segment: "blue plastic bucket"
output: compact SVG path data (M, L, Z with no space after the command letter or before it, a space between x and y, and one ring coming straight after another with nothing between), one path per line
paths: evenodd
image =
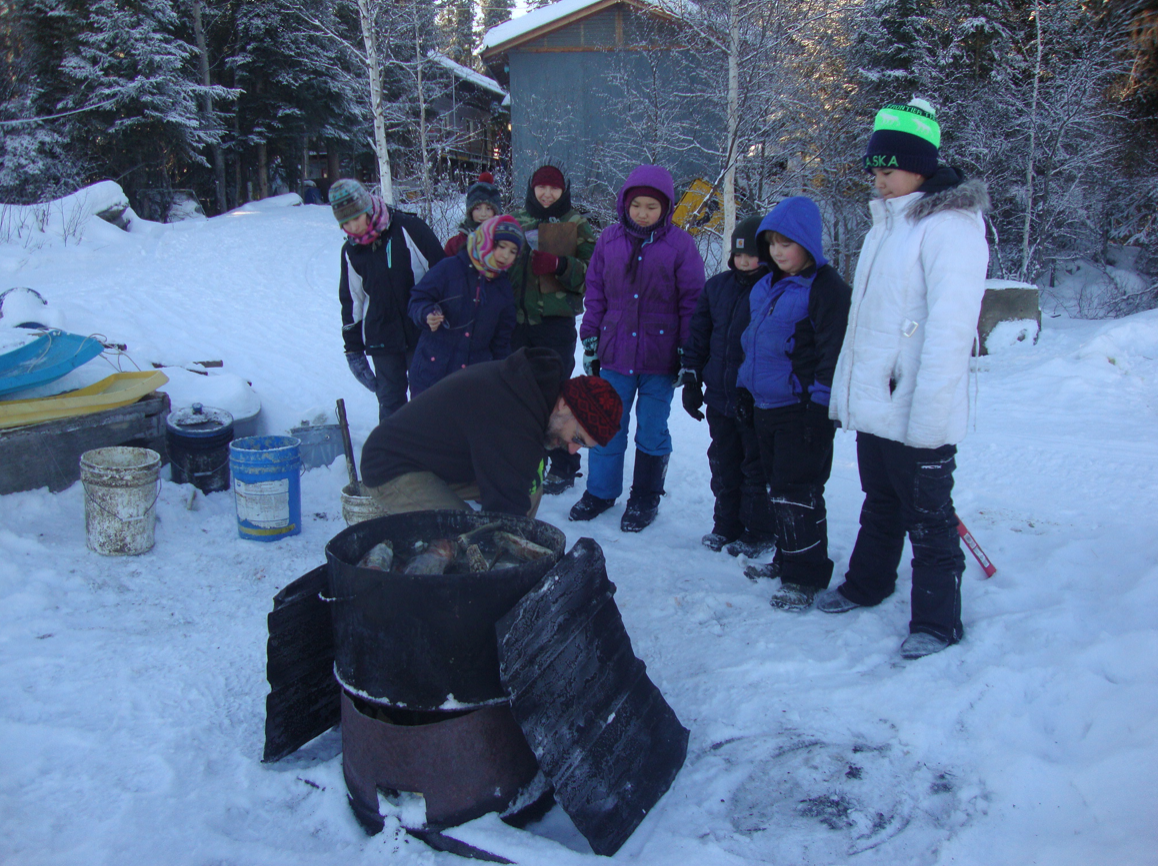
M301 533L301 461L298 438L286 436L254 436L235 440L230 445L230 465L233 479L239 534L241 538L262 541L272 541Z

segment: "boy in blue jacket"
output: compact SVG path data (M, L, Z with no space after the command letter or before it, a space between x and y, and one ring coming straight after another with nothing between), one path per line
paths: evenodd
M690 337L681 350L680 380L684 410L698 421L706 416L700 409L705 404L711 441L708 452L712 491L715 497L712 531L702 537L702 544L717 552L726 547L731 555L757 556L775 548L775 536L767 497L767 486L753 429L736 421L736 379L743 355L740 339L749 322L749 295L754 285L770 271L768 265L759 258L757 235L762 217L755 215L739 222L732 234L728 269L708 280L692 317Z
M834 566L827 554L826 510L823 493L831 471L835 425L827 415L834 372L847 325L852 290L823 257L822 224L818 206L805 196L782 200L761 222L758 237L762 253L774 268L750 293L750 322L741 338L745 358L739 369L737 415L754 426L766 477L779 547L778 561L781 586L772 597L771 606L787 610L807 610L817 593L827 588Z

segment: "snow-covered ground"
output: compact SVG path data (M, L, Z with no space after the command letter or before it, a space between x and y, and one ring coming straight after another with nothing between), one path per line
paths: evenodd
M978 361L976 426L959 451L957 509L999 569L989 581L970 558L964 584L965 641L941 654L907 663L896 655L908 622L908 575L884 605L839 616L786 614L768 607L770 583L749 583L736 560L699 545L711 522L706 426L673 409L674 455L659 519L639 536L619 532L620 506L588 525L565 519L578 492L546 500L539 515L575 539L590 534L602 545L628 631L651 676L691 733L687 762L671 789L613 860L642 864L1158 864L1158 315L1158 311L1107 324L1047 317L1037 346L1022 343ZM155 549L137 558L104 558L86 549L81 485L53 495L43 490L0 496L0 862L7 864L450 864L463 862L408 838L392 818L380 836L367 838L347 807L337 732L330 732L279 764L262 765L266 618L275 592L322 561L324 543L342 528L338 495L347 478L340 462L302 479L303 534L269 545L238 539L231 492L188 498L192 488L165 484L160 496ZM67 317L66 328L128 345L123 368L164 362L182 400L216 384L182 369L201 359L225 362L212 376L245 379L261 399L263 432L280 432L345 397L357 446L376 423L375 399L351 378L342 355L336 287L340 235L327 207L289 207L272 205L127 234L95 223L83 236L0 246L0 288L29 285ZM454 835L525 865L600 863L558 808L528 833L487 816ZM852 435L840 432L828 495L831 549L840 575L848 562L861 501ZM111 362L100 358L88 364L102 376Z

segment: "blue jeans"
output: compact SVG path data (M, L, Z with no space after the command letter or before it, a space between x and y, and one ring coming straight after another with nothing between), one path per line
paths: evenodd
M668 421L674 389L673 376L664 374L625 375L603 368L599 374L618 392L623 404L623 414L619 430L607 446L590 449L589 470L586 488L592 495L605 499L616 499L623 493L623 472L631 408L635 402L637 423L634 442L639 451L654 456L663 456L672 453L672 442L668 427Z
M412 355L411 351L370 356L374 366L376 385L376 394L379 404L379 423L383 422L406 403L408 382L407 372Z

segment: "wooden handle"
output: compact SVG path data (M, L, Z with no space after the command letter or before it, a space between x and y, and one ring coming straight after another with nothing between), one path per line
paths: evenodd
M337 412L350 482L354 495L361 495L359 482L345 408L344 399L340 398L337 401Z

